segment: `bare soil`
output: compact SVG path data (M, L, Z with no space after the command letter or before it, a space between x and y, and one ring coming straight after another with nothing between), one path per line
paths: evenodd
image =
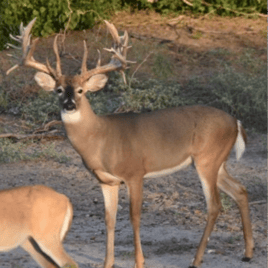
M188 267L195 253L206 222L206 205L200 182L193 166L166 177L145 180L141 225L141 238L147 268L183 268ZM65 250L83 267L102 268L105 252L105 230L103 197L97 180L89 174L83 165L79 156L65 138L55 141L41 140L40 143L54 143L57 152L63 153L71 159L65 163L60 163L50 160L41 160L1 164L0 169L0 189L25 185L42 184L49 186L69 197L74 207L74 217L71 229L65 241ZM170 49L171 60L177 62L176 69L180 82L195 74L205 73L213 68L213 65L200 65L206 51L221 47L238 53L245 48L254 48L260 60L266 60L265 20L261 19L190 17L183 17L176 30L170 26L170 18L162 18L155 14L140 13L132 15L123 13L111 20L118 26L126 29L133 34L133 46L139 42L163 42L152 38L166 39ZM243 256L244 244L239 210L232 200L222 194L223 208L216 224L204 256L202 268L236 268L267 268L267 143L265 134L250 133L246 152L238 163L232 152L228 166L231 175L247 187L250 206L255 248L254 258L248 263L240 262ZM123 184L120 191L115 242L115 267L126 268L134 266L133 236L129 216L129 204L126 188ZM21 248L7 253L0 253L0 268L33 268L38 266ZM18 131L23 128L23 121L6 115L1 115L0 128L3 132ZM2 72L10 67L11 63L2 52L0 59L1 64L0 82L11 83L12 78L5 78ZM25 91L31 92L37 90L35 86L27 84L29 77L21 83ZM73 38L73 43L81 39L82 33L71 33L68 38ZM52 44L50 38L41 42L41 50ZM73 51L76 59L81 57ZM195 33L198 38L192 38ZM212 60L206 58L206 63ZM145 41L139 39L146 37ZM39 145L33 144L29 147Z

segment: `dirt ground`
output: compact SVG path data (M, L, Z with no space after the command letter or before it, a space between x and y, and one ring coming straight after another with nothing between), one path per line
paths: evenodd
M172 175L155 179L148 179L144 181L144 194L141 224L141 236L146 268L183 268L188 267L195 253L203 232L206 220L206 205L200 182L194 168L188 168ZM102 268L105 252L105 230L103 197L97 180L89 174L83 165L79 155L73 149L67 139L53 141L40 141L44 143L54 143L57 152L63 153L70 158L65 164L50 160L41 160L1 164L0 169L0 189L26 185L43 184L51 187L69 197L74 207L74 217L72 226L64 244L67 252L77 261L82 268ZM244 244L241 222L237 206L226 196L222 195L223 208L213 231L205 253L202 268L267 268L267 148L266 134L249 133L247 149L241 160L237 163L233 152L227 165L231 175L247 187L250 205L252 225L255 242L255 256L249 263L240 262L243 256ZM241 18L228 19L220 18L184 18L182 27L177 29L177 34L165 19L144 14L129 15L122 14L112 20L116 25L127 28L134 36L160 38L173 40L169 43L173 50L187 46L195 48L198 53L214 47L222 47L236 51L246 47L253 47L259 51L260 60L266 60L266 43L263 33L265 29L264 19L248 20ZM134 253L132 229L129 219L129 205L126 187L122 185L120 191L115 240L115 268L126 268L134 266ZM17 249L7 253L0 253L0 267L7 268L33 268L38 266L22 249ZM180 65L187 65L181 73L181 81L191 74L200 74L200 68L184 57ZM6 123L15 120L2 114L0 124L1 129L6 127ZM203 35L198 39L188 37L194 33L200 33ZM181 50L177 50L176 57L180 57ZM202 72L207 71L203 67Z
M205 226L206 216L205 200L198 177L193 166L172 175L161 178L144 180L144 196L141 225L141 237L147 268L152 267L160 268L187 267L194 255ZM65 241L65 248L77 261L81 267L102 267L105 249L105 232L103 198L97 180L89 174L83 165L79 156L71 146L67 140L54 141L57 152L66 154L71 159L66 163L60 163L53 161L42 161L1 164L1 170L0 174L1 188L10 188L23 185L44 184L53 188L69 197L74 206L74 217L72 227ZM228 167L231 175L247 187L249 197L254 238L256 243L254 258L248 263L241 262L244 244L239 212L235 204L229 199L223 196L224 207L218 219L206 251L202 267L266 268L267 210L266 198L267 186L267 169L265 141L265 135L255 134L250 137L246 152L240 161L236 162L234 152L230 158ZM132 230L129 220L129 213L128 200L126 188L123 184L120 191L119 208L117 219L115 248L116 266L122 268L133 267L134 258ZM23 267L33 268L37 266L26 253L21 250L15 250L8 253L0 253L0 267Z

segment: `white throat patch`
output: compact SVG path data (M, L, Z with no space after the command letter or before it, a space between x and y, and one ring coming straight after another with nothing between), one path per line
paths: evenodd
M63 122L66 123L76 123L80 121L81 117L80 111L71 112L61 111L61 117Z

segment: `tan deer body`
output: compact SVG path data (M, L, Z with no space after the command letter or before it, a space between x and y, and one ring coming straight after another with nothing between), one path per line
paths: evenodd
M19 246L26 250L42 267L46 268L61 267L66 264L73 265L78 268L78 266L64 250L62 243L70 227L72 221L73 213L72 205L66 196L56 192L50 188L42 185L31 186L19 187L0 191L0 251L9 251Z
M126 58L128 37L126 31L123 37L118 36L117 31L113 25L106 22L115 42L114 48L107 50L114 54L109 64L100 67L100 58L96 68L88 71L86 67L87 50L84 42L85 49L80 76L68 77L61 74L60 61L55 37L54 50L57 60L57 67L55 71L49 64L43 65L35 61L32 56L36 42L29 49L23 48L24 53L22 65L33 67L40 71L34 76L37 83L45 90L58 93L61 110L61 116L70 142L82 158L87 168L94 173L100 182L103 193L105 206L105 217L107 232L107 242L104 268L112 268L114 263L114 231L116 219L119 186L122 181L127 185L130 199L130 214L134 232L135 256L135 268L143 268L144 261L139 234L142 194L143 178L150 178L174 172L193 162L201 181L207 204L208 212L208 218L206 227L191 268L200 266L207 243L221 206L219 197L218 188L232 197L237 203L241 213L245 242L245 254L244 261L248 261L253 255L253 240L246 189L228 174L225 167L225 163L233 146L236 145L237 158L239 159L245 149L246 135L241 123L223 111L211 107L199 106L194 106L166 109L144 114L119 114L104 116L97 116L92 110L85 95L86 91L97 91L104 87L107 80L105 73L112 71L121 71L125 69L128 62ZM34 20L25 29L20 38L27 41Z
M81 116L80 120L73 122L64 123L68 138L87 166L95 172L106 172L122 181L127 181L132 174L149 177L150 173L172 168L179 165L189 157L197 157L204 150L212 146L220 140L220 135L229 137L231 133L234 139L228 139L231 149L234 145L237 131L237 123L235 119L224 112L215 108L200 106L190 106L188 107L167 109L141 115L137 114L127 114L103 116L97 116L91 111L85 116ZM86 101L87 109L90 109L87 99ZM83 143L75 142L83 140ZM216 122L211 125L212 120ZM90 140L90 136L95 137ZM92 153L88 154L89 149ZM218 138L213 141L214 137Z

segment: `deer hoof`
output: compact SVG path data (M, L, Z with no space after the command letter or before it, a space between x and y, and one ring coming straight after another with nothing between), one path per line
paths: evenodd
M248 262L252 259L248 257L247 257L243 257L242 260L244 262Z

